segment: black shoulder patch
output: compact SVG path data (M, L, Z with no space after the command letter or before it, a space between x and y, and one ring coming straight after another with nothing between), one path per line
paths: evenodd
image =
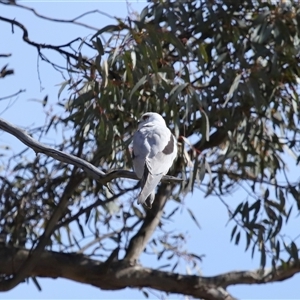
M168 143L165 148L164 148L162 152L167 155L172 153L174 150L174 139L172 133L170 136L170 139Z
M136 158L135 157L134 151L132 151L132 159Z

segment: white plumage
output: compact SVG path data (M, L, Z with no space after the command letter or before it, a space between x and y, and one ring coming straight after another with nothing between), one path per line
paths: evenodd
M165 121L162 116L157 113L149 112L142 116L139 122L138 128L133 137L133 165L136 175L141 181L141 191L138 197L138 203L144 204L151 209L155 196L155 189L161 179L168 171L177 155L177 143L175 138L171 132L167 127Z

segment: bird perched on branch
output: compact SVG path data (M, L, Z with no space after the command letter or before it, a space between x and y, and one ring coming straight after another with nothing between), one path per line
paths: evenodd
M138 203L144 204L147 208L151 208L155 197L155 189L161 179L168 171L177 155L177 143L175 138L166 125L165 121L159 113L149 112L143 115L139 121L138 128L133 137L133 165L135 172L141 183L141 191L138 197Z

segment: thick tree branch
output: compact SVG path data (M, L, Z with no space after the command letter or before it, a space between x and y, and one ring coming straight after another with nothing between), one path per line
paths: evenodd
M136 288L147 287L170 293L177 293L204 299L215 300L220 299L229 300L234 298L225 290L228 286L240 284L262 284L281 281L291 277L300 272L300 265L296 263L291 262L285 266L279 266L276 270L268 269L263 271L259 270L245 271L234 271L211 277L184 275L156 270L147 268L137 265L132 266L121 261L111 263L108 270L104 262L92 260L83 255L62 253L49 251L44 251L35 267L26 276L33 276L59 278L66 278L75 281L95 286L105 290L117 290L129 287ZM30 251L16 248L2 246L0 249L0 274L12 275L20 267L30 254Z
M100 170L90 163L80 158L70 154L67 154L62 151L54 149L43 144L39 142L34 139L23 130L1 118L0 119L0 129L15 136L19 140L37 153L43 153L59 161L69 164L73 165L83 170L90 176L99 182L105 185L112 180L118 178L125 178L137 180L136 173L125 170L115 170L105 173ZM164 176L163 181L171 182L169 181L179 182L183 180L175 177L169 176Z
M72 254L67 254L56 252L44 251L35 267L26 275L33 276L59 278L64 278L98 287L104 290L119 290L127 287L136 288L147 287L170 293L177 293L185 295L190 295L199 298L211 300L229 300L234 298L221 286L217 286L214 277L202 277L176 274L169 272L158 271L153 269L144 268L137 265L131 266L121 261L113 262L108 266L103 262L92 260L82 255ZM26 250L20 250L8 247L4 247L0 249L0 273L9 275L13 274L28 257L30 252Z

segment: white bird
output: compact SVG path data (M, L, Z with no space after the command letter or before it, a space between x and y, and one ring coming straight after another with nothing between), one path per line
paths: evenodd
M166 125L165 121L160 114L152 112L143 114L138 124L138 128L133 137L133 165L135 172L141 183L141 191L138 197L138 203L141 203L145 205L149 208L151 208L155 197L155 189L161 179L168 171L177 155L177 143L175 138Z

